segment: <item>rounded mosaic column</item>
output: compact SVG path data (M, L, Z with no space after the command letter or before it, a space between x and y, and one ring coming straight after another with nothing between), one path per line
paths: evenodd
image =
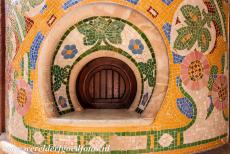
M228 54L229 30L228 26L229 20L229 3L225 0L109 0L105 1L95 0L6 0L6 11L7 79L7 102L9 106L8 135L11 142L20 147L44 147L51 151L63 150L67 152L83 152L122 153L192 153L207 150L224 144L228 142L229 116L228 102L229 62ZM78 86L77 78L83 68L89 63L98 58L111 58L121 61L132 71L132 76L136 81L136 95L128 109L118 110L93 110L93 114L83 106L78 97L76 90Z

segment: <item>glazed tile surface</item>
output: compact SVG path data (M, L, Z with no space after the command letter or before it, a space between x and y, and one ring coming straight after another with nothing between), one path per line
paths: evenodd
M157 0L153 1L147 0L108 0L102 2L98 0L7 0L6 8L7 20L6 34L7 52L7 81L8 93L7 100L10 108L9 121L9 134L11 142L21 147L36 147L47 146L55 148L64 147L66 152L75 147L80 146L96 149L95 153L98 153L98 149L109 149L109 153L192 153L209 149L226 143L228 139L228 122L229 118L228 99L228 70L228 49L227 44L228 26L228 3L223 0ZM83 109L76 96L76 79L83 66L92 60L101 57L110 57L119 59L126 63L134 73L137 81L137 93L132 105L126 112L130 114L115 112L110 112L118 114L117 118L110 116L103 118L106 112L101 112L102 121L92 123L92 116L87 121L87 117L81 117ZM97 116L100 112L94 111L93 115ZM88 122L88 126L83 125L82 121ZM130 115L130 116L122 120L122 116ZM63 118L67 118L68 122L64 122ZM51 120L59 122L53 124ZM131 125L124 125L130 121Z

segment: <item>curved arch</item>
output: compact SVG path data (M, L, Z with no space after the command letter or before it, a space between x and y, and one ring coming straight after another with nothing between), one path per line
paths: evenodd
M99 4L104 7L109 7L112 9L107 12L98 12L97 14L101 16L111 16L117 18L115 14L111 10L118 9L124 11L123 15L118 17L135 24L135 26L142 30L146 35L149 40L149 45L154 44L153 49L156 56L156 66L157 68L156 73L156 77L155 88L152 96L147 107L142 115L145 118L154 118L159 109L162 102L167 89L169 69L168 59L167 52L162 36L158 30L148 19L144 17L136 11L121 5L114 4L108 3L97 3L97 7ZM50 104L54 104L54 100L52 94L50 86L51 81L48 76L50 75L51 71L50 67L52 64L52 58L57 45L57 41L62 40L63 33L65 35L71 25L73 25L82 19L87 19L85 18L90 17L90 13L85 10L90 9L95 9L95 4L90 4L88 5L79 7L65 15L53 28L45 40L45 43L43 44L42 51L43 51L39 57L38 62L39 69L38 73L39 85L40 85L39 90L43 98L44 104L50 108ZM79 108L75 108L77 111L82 110ZM52 111L47 109L47 113ZM135 54L134 59L138 58ZM52 110L56 109L54 105ZM136 108L131 107L133 111ZM70 18L73 20L66 20ZM149 58L147 54L146 59ZM58 115L50 114L56 116Z

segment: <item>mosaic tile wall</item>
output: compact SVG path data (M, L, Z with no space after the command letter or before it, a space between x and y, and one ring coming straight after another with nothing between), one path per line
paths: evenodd
M111 0L103 1L108 8L100 6L101 0L7 0L6 8L7 20L6 36L7 50L7 92L10 111L9 116L9 137L11 142L21 147L52 147L54 152L59 146L64 147L66 152L78 152L70 149L79 146L100 150L110 149L104 152L94 151L89 153L190 153L210 149L226 143L228 139L228 70L228 9L227 1L223 0ZM98 53L102 50L108 50L112 56L116 54L130 62L140 77L140 90L134 112L141 115L152 115L152 125L144 125L109 127L82 127L78 125L69 125L61 122L54 124L48 120L53 117L58 118L71 112L81 112L71 95L71 71L89 56ZM50 89L50 100L44 101L45 95L42 91L40 78L45 78L42 84ZM40 63L50 60L45 69L51 70L50 77L38 72L43 69ZM93 10L87 10L84 14L80 8L91 4L95 6ZM169 75L164 79L164 84L160 87L161 71ZM43 49L52 44L56 48L51 53ZM142 24L150 20L151 25ZM157 99L156 91L162 95ZM62 21L72 14L72 18ZM107 12L112 15L101 16ZM84 16L81 20L77 20L80 16ZM56 39L59 32L60 38ZM159 41L159 45L153 41ZM146 20L141 20L142 16ZM78 21L70 24L74 20Z

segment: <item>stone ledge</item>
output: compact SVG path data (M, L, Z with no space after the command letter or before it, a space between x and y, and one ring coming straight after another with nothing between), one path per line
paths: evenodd
M123 109L117 110L110 109L104 110L97 110L89 109L81 112L75 112L71 113L55 118L49 118L48 121L53 124L63 124L75 126L88 127L118 127L125 126L123 127L134 126L148 126L152 124L153 120L153 118L141 118L140 114Z

